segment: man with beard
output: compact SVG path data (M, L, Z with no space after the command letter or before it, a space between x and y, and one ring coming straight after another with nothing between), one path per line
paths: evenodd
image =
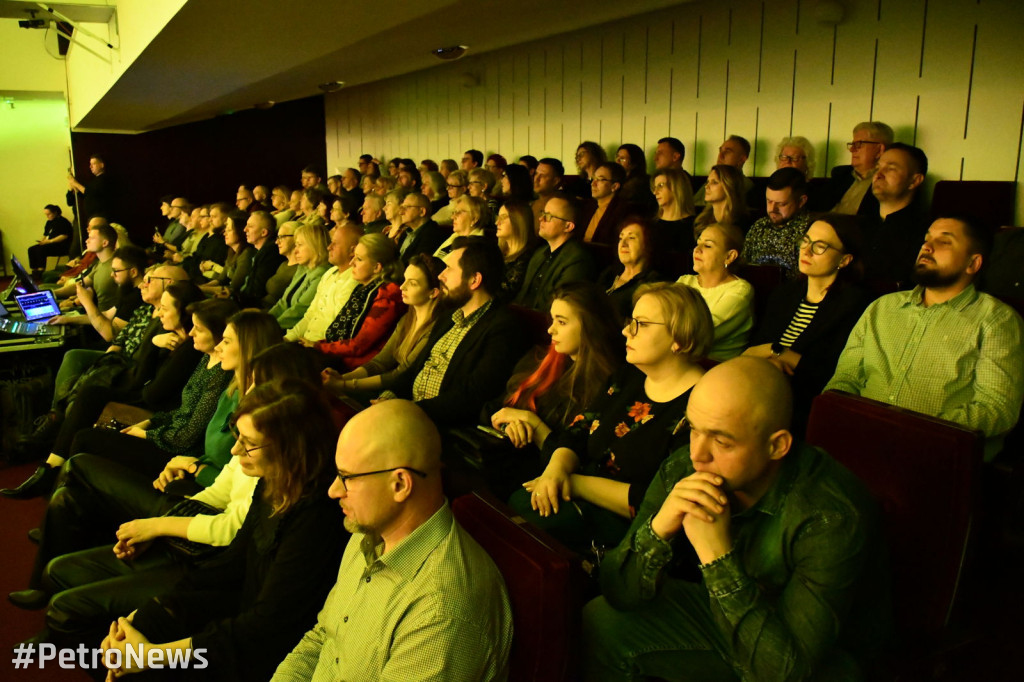
M989 254L994 234L964 217L942 217L929 227L914 268L915 289L883 296L870 305L856 325L839 360L835 374L826 387L868 397L981 430L987 438L984 457L990 461L1000 450L1003 435L1016 424L1024 392L1024 322L1011 307L975 289L973 283Z
M793 280L799 273L798 257L798 244L803 238L810 224L810 214L806 208L808 193L806 178L802 172L794 168L780 168L770 175L765 193L767 215L757 220L749 230L744 241L742 257L745 262L754 265L776 265L784 268L788 277Z
M272 678L275 682L320 680L421 679L461 681L507 680L512 630L511 611L502 577L489 556L456 522L442 491L440 435L423 411L408 401L390 400L370 407L350 420L339 437L336 458L337 476L328 493L344 510L346 529L351 532L335 585L314 625L280 665Z
M480 406L501 393L517 361L528 350L522 327L516 316L495 300L504 276L504 261L498 245L484 237L460 237L453 242L453 249L445 260L446 268L439 277L443 290L443 303L453 311L449 316L442 316L434 326L427 343L428 347L407 370L398 377L393 393L385 392L382 397L412 398L436 424L445 426L476 425Z
M98 307L93 291L81 282L76 283L76 295L86 314L77 316L59 315L49 320L49 324L63 324L82 325L91 324L105 341L111 342L117 333L126 326L134 311L143 304L140 288L145 273L147 258L144 250L134 246L124 246L113 252L111 275L118 288L117 304L106 311Z

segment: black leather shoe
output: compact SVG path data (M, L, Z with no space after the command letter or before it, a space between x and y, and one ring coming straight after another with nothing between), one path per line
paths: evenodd
M60 471L59 467L49 467L44 464L38 467L33 474L16 488L0 490L0 494L12 499L31 499L48 495L52 490Z
M46 607L49 601L49 596L45 591L30 589L9 593L8 597L10 602L17 607L26 610L38 610Z
M35 528L28 531L27 535L29 540L38 545L41 541L41 528Z

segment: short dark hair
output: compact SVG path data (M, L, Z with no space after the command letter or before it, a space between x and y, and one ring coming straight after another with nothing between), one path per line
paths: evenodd
M481 288L494 298L499 292L504 276L505 265L504 258L496 241L491 238L480 236L470 236L468 237L457 237L452 244L452 250L464 249L459 260L459 265L464 278L477 274L481 275Z
M105 164L105 160L103 156L101 154L97 153L93 153L89 155L89 159L93 159L98 161L101 163Z
M537 158L531 155L524 155L519 158L518 163L525 164L528 169L532 170L536 170L539 162L538 162Z
M415 183L415 187L422 187L422 177L420 172L417 168L413 167L406 167L402 166L399 173L404 172L408 173L411 177Z
M730 135L727 139L727 141L733 141L740 145L743 150L745 155L749 157L751 150L751 145L749 141L745 138L737 135Z
M777 170L771 174L768 180L767 189L775 191L780 191L789 188L792 192L792 196L796 197L801 196L806 196L808 192L806 177L802 171L792 167L786 167Z
M574 234L578 233L580 226L577 222L579 215L579 207L575 199L561 192L557 192L548 200L555 199L565 202L568 215L561 217L567 222L573 223L575 227ZM584 229L587 227L583 225Z
M47 210L59 216L63 213L59 206L53 204L49 204L44 206L44 210Z
M148 258L144 250L139 247L132 245L126 245L114 250L113 257L121 260L125 267L130 269L134 268L140 276L143 274L148 263Z
M211 298L192 303L187 307L186 311L197 318L203 326L209 329L215 340L219 343L222 337L229 318L239 311L236 303L229 299Z
M117 244L118 234L109 224L104 224L91 227L90 229L98 232L100 239L106 241L111 249L115 249Z
M923 176L927 175L928 167L928 160L926 154L918 147L898 142L896 142L885 147L885 151L898 150L902 151L908 155L917 169L913 171Z
M482 152L478 150L474 149L470 149L463 153L469 155L478 166L482 166L484 158Z
M368 154L364 154L360 155L359 160L366 163L372 162L373 158L372 155Z
M936 220L943 219L955 220L963 225L971 252L982 256L984 266L992 251L997 230L990 224L972 215L961 213L950 213L937 216Z
M322 174L316 166L312 165L308 165L302 169L300 173L308 173L316 176L322 178Z
M406 157L399 159L398 166L399 170L413 170L417 169L417 165L415 161L411 158Z
M276 219L268 211L261 210L251 212L251 217L256 217L260 222L263 229L267 231L268 236L267 239L272 241L276 238L277 228Z
M551 166L554 170L557 177L564 177L565 171L564 167L561 161L552 157L545 157L538 160L538 165L543 164Z
M658 144L667 144L675 151L681 155L681 159L685 158L685 146L679 139L672 137L664 137L658 140Z
M620 190L627 179L625 169L617 163L612 161L607 161L598 165L595 171L596 175L596 170L605 169L611 174L611 179L612 183L618 184Z

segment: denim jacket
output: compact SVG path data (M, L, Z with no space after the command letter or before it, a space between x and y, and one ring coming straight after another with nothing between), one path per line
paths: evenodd
M733 550L698 570L699 562L683 531L667 542L652 531L651 522L676 482L694 472L688 445L670 455L649 487L641 507L625 539L605 559L600 569L603 594L618 609L643 609L643 603L656 598L663 582L684 573L702 581L709 597L711 613L731 651L730 663L742 680L786 680L807 678L827 667L830 677L858 677L858 663L871 658L890 632L892 620L887 567L877 506L864 486L855 476L819 449L794 443L769 491L752 507L732 516Z

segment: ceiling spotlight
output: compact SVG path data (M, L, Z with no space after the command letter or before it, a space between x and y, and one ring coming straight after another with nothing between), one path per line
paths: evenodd
M344 84L344 81L335 81L319 84L317 87L326 93L331 93L336 92L343 88Z
M432 50L431 53L438 58L444 60L455 60L461 58L465 53L468 47L464 45L458 45L458 46L439 48Z

